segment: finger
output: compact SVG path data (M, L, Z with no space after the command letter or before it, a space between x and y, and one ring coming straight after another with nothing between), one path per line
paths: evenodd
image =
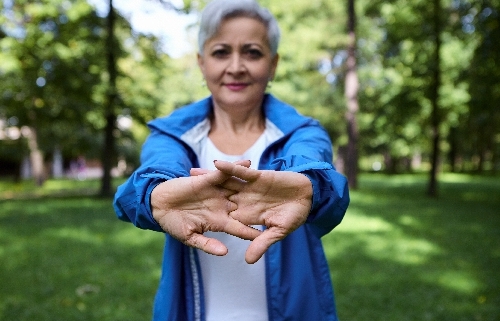
M209 184L214 186L219 185L223 183L232 176L228 174L218 170L213 170L215 171L210 171L204 175L198 177L202 178Z
M247 183L247 182L240 179L236 177L230 177L230 178L223 182L220 186L226 189L231 190L238 192L242 190Z
M220 256L226 255L228 251L227 247L220 241L216 239L207 237L201 234L193 234L185 243L189 246L199 249L209 254Z
M237 160L239 161L235 161L234 164L242 166L249 168L250 168L251 164L251 161L249 160Z
M219 186L218 189L223 197L227 200L230 205L226 206L227 212L229 212L233 211L237 209L237 206L235 202L231 200L228 199L239 192L238 191L229 189Z
M191 168L190 171L190 175L193 176L197 176L201 175L206 174L211 171L206 169L196 168Z
M229 162L217 160L214 163L216 168L220 170L220 171L229 175L234 176L243 180L248 181L255 181L260 175L260 171L252 169Z
M250 209L246 208L242 209L238 209L238 207L236 204L236 209L230 212L229 213L230 217L246 225L265 225L264 219L262 218L259 212L261 210L254 206ZM229 197L230 201L233 203L238 204L238 199L237 197L238 193L233 196Z
M280 240L284 237L282 233L277 232L275 228L270 228L265 230L257 237L253 240L247 249L245 256L245 260L248 264L252 264L258 261L264 254L268 250L270 246Z
M210 172L211 171L207 169L197 168L191 168L190 171L190 176L197 176L206 174ZM234 164L242 166L249 168L251 165L251 161L249 160L237 160L239 161L235 161Z
M262 233L261 231L246 225L238 221L231 218L229 218L227 223L223 230L225 232L228 234L247 240L253 240L257 238Z

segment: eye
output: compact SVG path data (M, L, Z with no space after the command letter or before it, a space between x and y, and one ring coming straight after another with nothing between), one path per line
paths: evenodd
M226 49L220 48L222 49L217 49L212 52L211 55L213 57L218 58L222 58L226 57L229 53L230 52Z
M252 49L248 49L246 53L252 59L259 59L264 56L263 55L262 51L258 49L250 48Z

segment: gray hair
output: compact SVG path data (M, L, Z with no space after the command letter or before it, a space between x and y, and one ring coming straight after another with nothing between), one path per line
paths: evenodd
M198 39L199 53L203 56L203 49L206 41L215 35L220 27L224 19L236 17L247 17L256 19L262 22L266 26L269 45L273 56L276 56L280 37L280 30L277 22L274 16L267 9L262 7L254 0L213 0L204 8L201 17Z

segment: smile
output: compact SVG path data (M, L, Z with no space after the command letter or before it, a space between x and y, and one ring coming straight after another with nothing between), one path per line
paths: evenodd
M249 85L246 83L227 83L229 84L225 84L225 85L229 90L234 91L240 91L246 88Z

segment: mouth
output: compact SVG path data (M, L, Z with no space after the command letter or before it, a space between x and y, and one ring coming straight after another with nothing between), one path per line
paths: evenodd
M234 91L240 91L246 88L249 85L246 83L226 83L225 85L229 90Z

